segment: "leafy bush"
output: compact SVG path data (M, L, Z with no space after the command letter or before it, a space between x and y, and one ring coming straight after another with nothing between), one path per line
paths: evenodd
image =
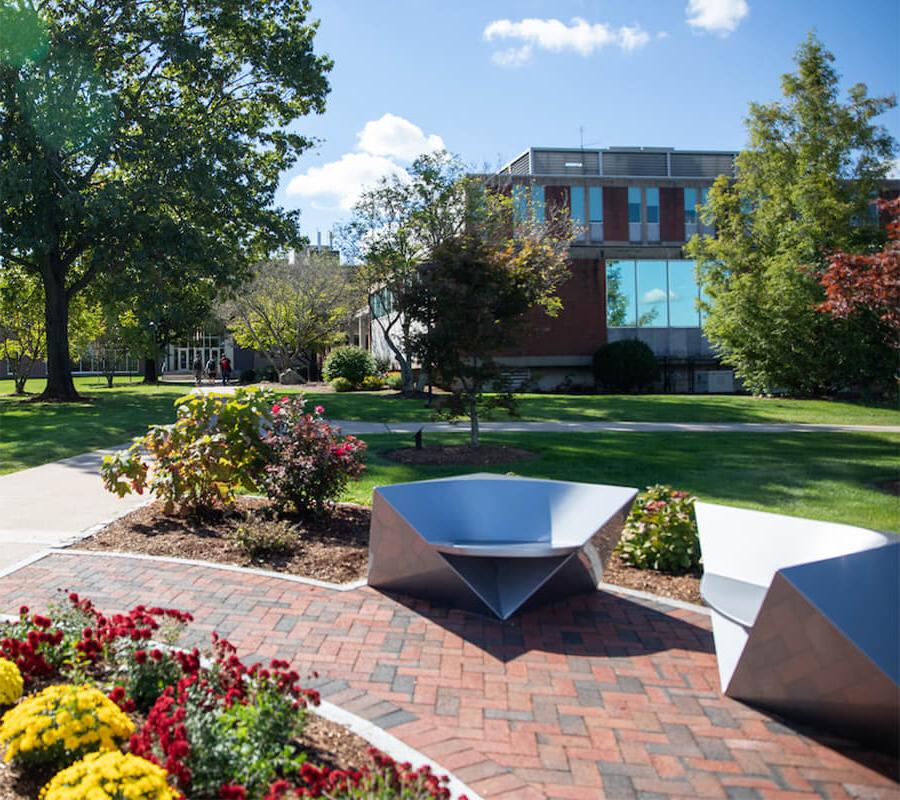
M268 496L279 510L301 514L323 512L328 504L338 497L351 479L357 479L364 469L363 460L366 444L352 436L344 437L322 417L325 409L318 405L313 413L305 413L305 400L285 398L275 414L275 426L264 439L272 455L262 481Z
M701 557L694 508L695 498L685 492L673 490L670 486L653 485L638 495L626 522L617 550L625 561L635 567L674 573L683 573L700 565Z
M22 695L24 686L23 678L19 669L15 663L7 659L0 658L0 705L11 705L20 699Z
M345 378L355 387L360 386L366 377L376 374L376 363L371 353L359 347L351 346L344 346L336 348L329 353L325 359L323 367L323 377L330 382L337 378Z
M112 751L100 753L91 753L76 763L56 774L40 793L41 800L71 800L76 797L89 797L95 800L177 800L181 795L167 785L167 772L152 762L134 755Z
M261 373L261 380L266 382L277 383L279 382L279 376L278 371L271 365L264 368Z
M334 391L340 393L353 391L353 384L348 379L341 377L337 377L331 381L331 386Z
M593 368L595 380L605 391L626 392L645 390L657 379L659 371L657 360L649 346L636 338L608 343L599 348L593 356Z
M227 797L257 799L262 797L271 781L277 777L297 774L306 757L294 741L304 728L306 704L319 702L317 693L299 688L297 672L289 671L287 662L273 660L267 670L258 663L246 668L236 656L234 646L214 635L215 661L211 667L201 666L195 652L182 660L185 674L175 686L169 686L150 711L142 728L130 741L130 752L163 764L180 790L190 797ZM228 793L220 792L225 786L231 787Z
M389 389L396 391L401 391L403 388L403 378L399 372L390 372L386 378L386 384Z
M391 359L386 357L377 357L375 360L375 367L377 375L385 375L389 372L391 364Z
M25 699L5 714L0 725L0 741L7 745L5 759L24 769L46 765L62 768L92 751L115 749L118 741L126 739L134 732L134 725L118 706L98 689L89 686L55 685Z
M173 685L180 676L180 666L176 656L154 647L148 651L139 647L130 651L124 659L126 664L125 673L125 696L131 699L136 709L142 713L146 713L163 693L167 686Z
M272 554L280 554L290 551L297 537L296 531L288 521L261 518L252 514L247 514L243 522L238 525L229 538L244 552L253 559Z
M241 384L246 385L256 383L258 379L256 370L252 368L240 371L239 381Z
M377 375L371 375L364 378L361 384L361 388L364 390L375 391L384 388L385 382L383 378Z
M238 489L256 490L267 454L261 434L271 423L275 396L270 390L238 388L233 394L200 393L194 392L176 401L177 417L175 424L151 426L147 434L136 439L129 449L104 458L101 473L106 488L121 497L132 492L142 493L146 488L164 502L168 513L177 507L180 512L199 513L220 505L231 505ZM148 470L152 461L153 471Z

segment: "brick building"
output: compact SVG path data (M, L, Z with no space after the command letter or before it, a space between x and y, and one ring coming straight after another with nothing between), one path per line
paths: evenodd
M698 207L705 203L708 189L720 174L733 175L735 152L686 151L663 148L614 147L606 149L531 148L500 170L511 181L514 201L524 214L528 204L539 217L548 207L565 208L584 233L570 246L571 277L559 290L565 310L555 319L535 310L530 318L530 332L515 350L500 359L513 381L549 388L592 383L591 360L596 349L607 342L634 337L647 343L661 362L661 391L732 391L732 372L720 368L701 329L702 320L696 304L700 294L692 261L685 259L682 246L696 233L713 233L699 220Z

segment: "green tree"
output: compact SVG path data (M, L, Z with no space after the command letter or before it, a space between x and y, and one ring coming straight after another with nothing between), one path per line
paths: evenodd
M825 295L817 277L827 268L829 254L835 250L858 251L880 234L874 226L863 224L871 197L876 194L895 150L895 142L874 119L895 104L895 97L870 98L863 84L851 86L846 102L841 102L833 56L812 33L794 56L798 71L782 76L783 101L751 105L748 120L749 146L737 156L735 179L719 178L712 189L702 218L716 227L715 237L694 237L686 249L698 262L699 276L709 297L704 331L720 355L752 391L764 393L780 388L796 394L816 394L869 381L890 363L889 351L869 331L816 312Z
M513 204L511 198L488 187L468 185L466 223L461 233L448 238L432 251L430 263L421 269L419 288L406 304L411 317L421 324L413 332L414 352L453 389L470 420L472 447L479 447L479 409L485 389L497 380L499 371L493 355L515 343L526 322L527 311L539 307L552 317L563 307L556 290L569 275L568 248L576 232L566 212L548 213L546 223L530 219L513 221Z
M162 253L177 251L180 264L215 265L221 275L240 275L260 255L297 240L296 215L273 206L278 177L311 142L289 126L302 115L323 111L330 60L313 52L316 23L310 21L307 0L186 0L179 2L36 0L0 0L0 246L0 263L20 265L40 277L44 286L49 375L45 398L59 400L77 399L68 359L68 319L71 300L101 275L123 274L127 266L153 262Z
M415 160L405 176L388 176L372 189L363 193L354 207L352 220L341 232L342 246L357 265L357 280L368 301L371 318L400 367L404 393L414 391L413 364L413 335L415 326L407 305L418 293L420 266L431 259L435 250L445 242L461 233L466 217L466 188L465 167L458 157L441 151L423 155Z
M14 382L15 393L21 395L25 393L25 386L35 366L44 360L46 352L46 336L44 320L44 301L42 288L39 280L21 268L13 266L0 269L0 358L7 360Z
M308 367L324 349L346 339L345 332L353 314L365 301L354 281L352 270L328 254L305 252L297 255L293 263L287 260L265 262L257 267L255 277L224 302L219 310L239 346L260 350L280 375L286 369L304 362Z

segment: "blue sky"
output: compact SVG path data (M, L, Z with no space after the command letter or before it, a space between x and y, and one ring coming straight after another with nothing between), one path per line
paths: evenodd
M476 167L498 166L530 146L577 146L582 127L585 146L636 145L740 150L746 138L743 122L750 101L768 102L780 96L780 75L793 69L792 53L812 28L834 54L844 87L864 81L872 94L900 93L900 4L895 0L534 0L478 2L474 0L313 0L313 15L321 20L317 48L335 60L325 115L300 120L296 129L321 141L283 178L276 202L302 211L303 232L315 242L317 229L325 236L335 223L345 220L359 187L385 173L401 171L417 153L442 145ZM900 140L900 111L895 109L881 120Z

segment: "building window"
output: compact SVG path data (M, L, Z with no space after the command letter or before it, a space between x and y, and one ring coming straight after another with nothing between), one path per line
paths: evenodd
M642 241L641 220L641 203L642 205L641 190L639 187L628 187L628 205L629 241Z
M699 295L694 261L668 261L669 285L669 327L696 327L700 325L699 313L697 302Z
M648 241L660 241L660 196L658 187L646 188L646 209L647 235Z
M685 224L696 224L697 218L698 193L696 188L690 187L684 188L684 214Z
M636 327L635 261L608 261L606 267L607 311L607 327Z
M541 223L545 222L545 193L543 185L533 185L531 191L531 197L532 213L536 222Z
M665 261L637 261L637 283L638 303L637 318L639 327L668 327L668 303L669 295L668 286L667 265Z
M588 188L588 197L590 224L589 238L594 241L603 241L603 204L602 187L597 186L593 186Z
M528 208L528 196L527 187L519 184L512 187L513 218L515 222L522 222L527 218Z
M607 326L611 328L624 327L660 328L665 327L700 328L701 320L696 301L700 295L695 275L695 262L683 260L645 260L633 261L609 261L606 268L607 310Z
M371 297L371 307L374 318L381 318L387 316L392 313L393 307L393 297L391 292L386 289L375 292Z
M570 186L570 213L572 222L577 227L576 236L576 240L584 240L586 232L585 186Z

